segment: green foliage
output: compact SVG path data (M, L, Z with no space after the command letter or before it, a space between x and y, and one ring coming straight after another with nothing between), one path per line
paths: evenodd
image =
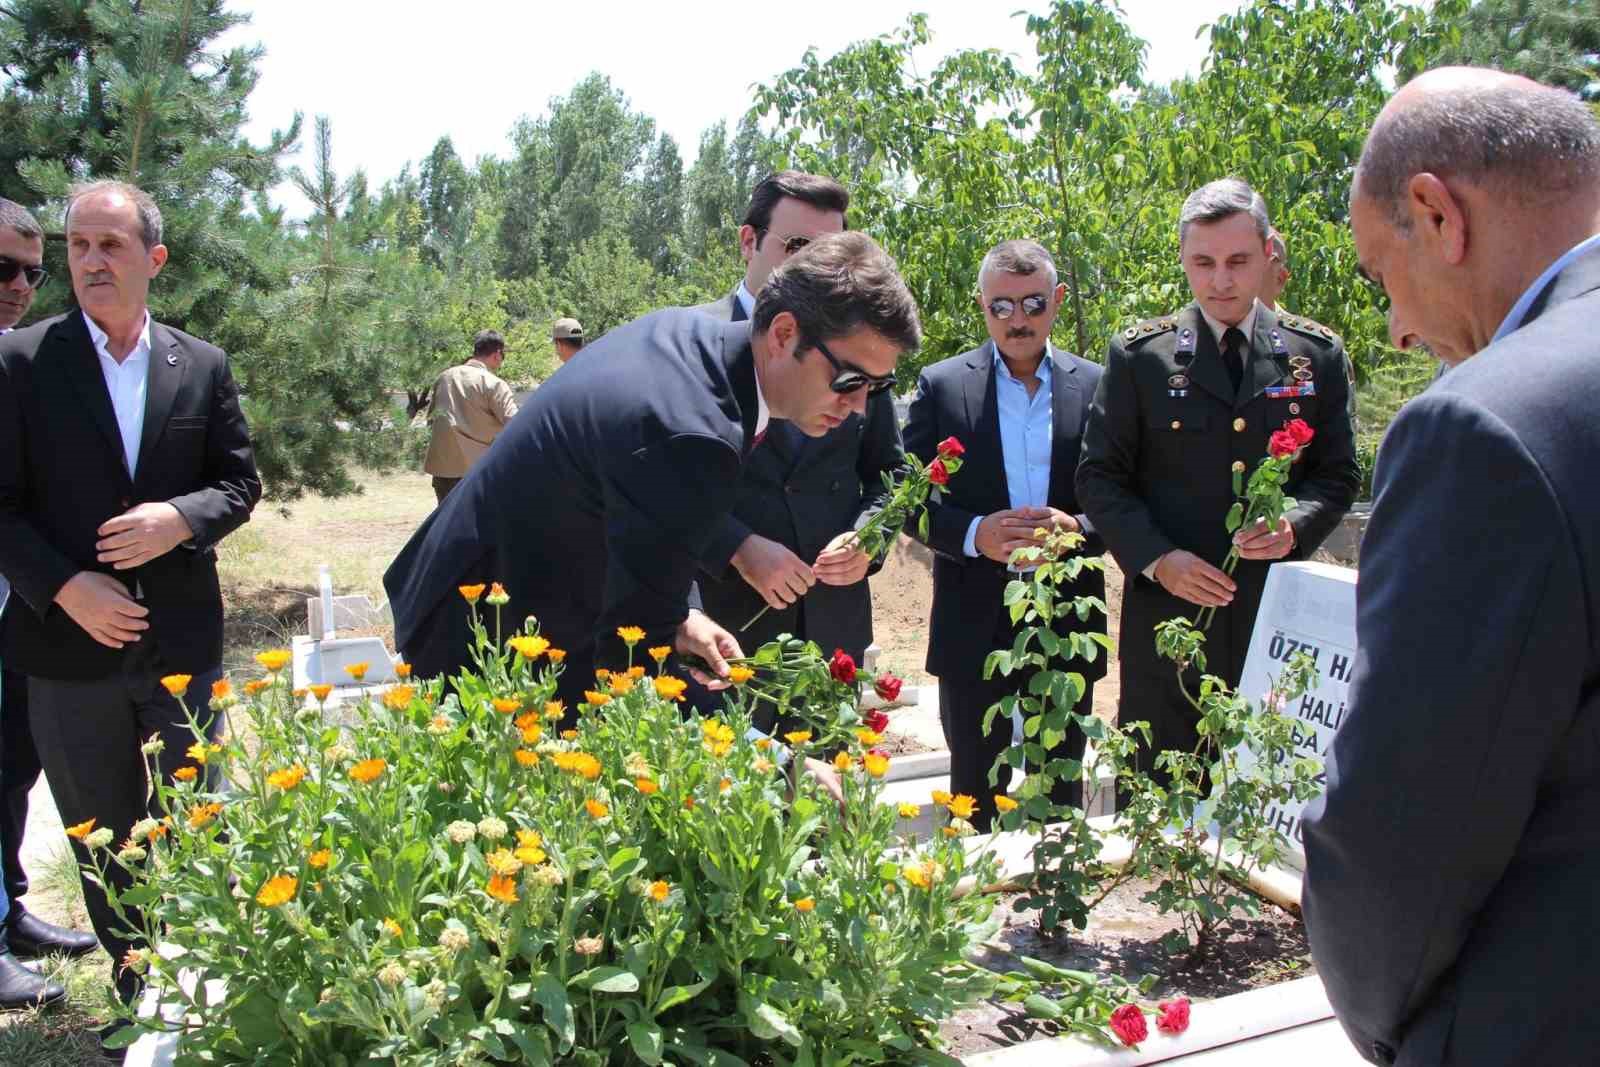
M1544 83L1568 88L1589 100L1600 102L1600 19L1592 0L1478 0L1464 14L1451 12L1455 38L1439 57L1438 62L1490 66L1524 75Z

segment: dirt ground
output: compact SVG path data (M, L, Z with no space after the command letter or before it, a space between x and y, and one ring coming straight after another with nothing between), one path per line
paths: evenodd
M999 971L1020 969L1007 953L1034 957L1067 969L1119 975L1133 980L1152 974L1159 976L1150 1000L1184 995L1196 1002L1195 1013L1204 1012L1203 1001L1315 973L1300 918L1265 900L1260 900L1260 914L1254 918L1237 909L1222 925L1215 949L1203 956L1169 951L1160 940L1181 926L1176 917L1162 916L1139 898L1153 888L1150 882L1132 881L1121 886L1095 908L1084 931L1068 929L1047 935L1038 925L1038 911L1013 911L1014 894L1004 897L1005 925L993 940L1007 951L991 951L984 963ZM1019 1005L987 1002L953 1015L940 1027L947 1053L958 1057L1055 1034L1053 1025L1029 1018Z

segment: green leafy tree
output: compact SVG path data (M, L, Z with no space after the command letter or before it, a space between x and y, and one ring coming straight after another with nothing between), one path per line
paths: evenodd
M1459 38L1442 52L1440 61L1493 67L1522 74L1546 84L1566 87L1588 100L1600 102L1600 13L1592 0L1480 0L1447 28L1459 32Z

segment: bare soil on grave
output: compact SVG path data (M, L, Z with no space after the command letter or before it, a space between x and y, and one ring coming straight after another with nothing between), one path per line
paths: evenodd
M1004 926L992 939L1013 954L1034 957L1063 968L1119 975L1134 981L1147 974L1159 976L1151 999L1185 996L1195 1002L1195 1013L1204 1012L1204 1001L1316 973L1300 917L1264 899L1255 918L1238 909L1221 926L1213 950L1202 956L1167 950L1160 939L1181 926L1176 917L1162 915L1139 898L1154 888L1150 882L1135 880L1119 887L1095 908L1084 931L1067 928L1049 934L1040 929L1037 910L1014 911L1019 894L1005 894L997 906L1005 910ZM1020 1005L988 1001L954 1015L940 1027L947 1054L959 1057L1057 1034L1051 1023L1029 1018ZM1021 970L1007 952L991 951L982 962L998 971Z

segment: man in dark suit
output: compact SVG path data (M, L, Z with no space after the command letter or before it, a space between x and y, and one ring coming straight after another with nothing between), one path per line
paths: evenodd
M592 685L593 668L625 662L618 626L641 626L649 642L701 656L725 676L725 657L740 650L732 634L689 604L694 574L712 530L733 501L739 473L770 418L792 420L806 435L817 437L865 409L868 389L890 383L898 355L921 340L914 302L888 257L864 234L843 234L819 241L772 274L749 323L721 323L687 308L660 311L610 332L541 386L495 444L404 548L384 577L396 618L396 641L421 676L457 670L468 651L467 611L456 590L463 583L500 580L511 598L504 617L537 616L543 634L568 653L560 693L573 706Z
M0 338L0 568L13 586L0 628L5 661L28 676L33 734L64 825L93 820L120 845L147 811L144 741L160 738L157 772L168 776L182 764L193 736L177 702L160 684L162 676L188 674L187 705L206 716L211 683L220 676L223 617L214 546L247 518L261 490L234 383L221 350L151 319L146 308L149 285L166 260L159 209L146 193L121 182L96 182L73 193L67 212L68 263L80 308ZM99 887L85 879L83 895L101 944L118 963L131 945ZM115 984L125 1001L136 996L141 979L119 965Z
M751 651L785 633L818 642L827 652L841 647L859 663L872 638L872 605L867 581L870 559L847 543L853 531L885 497L882 474L895 472L904 462L890 391L869 395L864 415L852 412L842 424L813 439L792 423L777 421L741 471L733 506L713 530L702 558L701 592L706 613L733 627L743 647ZM767 177L756 187L740 233L741 250L748 273L730 297L694 308L723 321L744 321L773 269L818 237L844 231L848 193L832 179L788 170Z
M1352 504L1360 479L1351 425L1343 345L1331 330L1301 316L1279 315L1258 303L1269 264L1269 218L1260 197L1239 178L1211 182L1189 196L1180 214L1178 249L1196 302L1176 314L1132 326L1112 341L1089 417L1077 480L1078 497L1125 574L1119 650L1121 679L1119 720L1150 722L1152 742L1138 754L1141 768L1153 772L1154 756L1164 750L1192 751L1196 747L1198 714L1183 696L1174 665L1157 654L1153 629L1161 622L1209 606L1218 609L1206 635L1207 671L1237 685L1271 561L1309 558ZM1269 436L1294 418L1306 421L1316 434L1292 469L1285 491L1298 502L1277 529L1243 529L1230 539L1223 523L1234 502L1234 473L1247 478L1266 456ZM1235 543L1242 557L1231 579L1220 567ZM1191 667L1185 684L1196 693L1200 673Z
M1409 82L1383 109L1366 143L1351 192L1351 217L1361 272L1390 296L1390 336L1400 348L1424 341L1452 370L1402 409L1382 443L1357 595L1358 649L1346 716L1327 756L1327 792L1306 810L1304 913L1314 957L1342 1026L1368 1061L1412 1066L1594 1063L1600 1032L1590 981L1600 944L1600 615L1600 498L1594 493L1600 441L1600 123L1577 97L1499 72L1456 68L1432 71Z
M953 435L964 445L963 471L929 507L929 545L935 550L933 599L926 670L938 677L940 718L951 757L951 791L978 799L974 825L986 831L996 812L995 793L1004 792L1010 771L1003 770L997 787L989 785L990 770L1012 740L1012 721L1000 716L986 735L982 723L988 709L1005 696L1025 690L1028 675L982 677L988 652L1012 646L1016 635L1002 596L1015 572L1008 568L1015 549L1037 544L1037 529L1055 526L1084 534L1086 554L1102 552L1101 540L1079 508L1074 483L1085 415L1102 369L1071 353L1055 350L1048 339L1065 294L1050 253L1033 241L1004 241L989 251L979 271L978 298L991 340L986 345L927 367L919 380L904 433L905 448L924 462L933 458L938 442ZM1073 711L1090 714L1094 682L1105 675L1105 659L1068 660L1060 667L1083 675L1086 688ZM1087 568L1063 595L1104 598L1104 574ZM1082 805L1081 777L1060 778L1051 797L1056 803ZM1051 759L1080 760L1086 743L1083 732L1073 729ZM1107 620L1097 610L1081 628L1103 634Z

